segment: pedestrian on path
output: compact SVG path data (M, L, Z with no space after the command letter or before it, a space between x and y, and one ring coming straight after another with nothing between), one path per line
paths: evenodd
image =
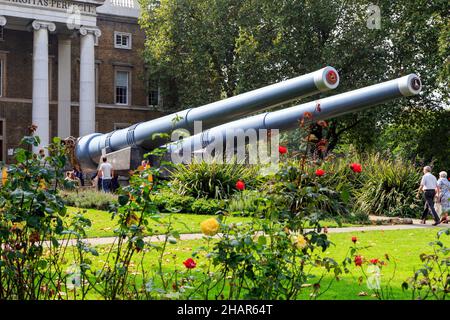
M114 173L114 171L112 165L108 162L106 157L101 158L103 162L100 166L98 172L98 177L102 179L102 188L103 192L107 193L111 192L111 181L113 177Z
M437 180L435 176L431 174L431 167L426 165L423 169L424 174L421 180L420 185L417 195L418 197L420 192L424 192L424 198L425 202L424 209L422 216L422 224L426 224L426 219L428 214L431 214L435 221L434 226L438 225L440 223L440 219L434 207L434 199L435 195L439 192L439 188L437 184Z
M441 223L447 223L449 222L448 215L450 212L450 182L448 179L447 172L443 171L439 173L439 179L437 182L438 188L439 188L437 196L438 202L440 203L442 212L441 219Z

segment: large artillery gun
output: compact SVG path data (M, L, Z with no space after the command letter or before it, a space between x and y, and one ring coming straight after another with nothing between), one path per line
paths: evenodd
M419 77L414 74L366 87L272 112L261 112L280 105L334 89L339 85L339 74L333 67L326 67L317 71L209 104L195 108L191 108L160 118L136 124L124 129L116 130L106 134L94 133L75 139L68 139L67 142L71 144L71 163L78 169L88 173L96 170L102 156L107 156L117 171L125 173L138 167L145 154L163 145L168 152L174 154L188 150L193 151L203 148L218 138L225 138L229 130L269 129L289 130L297 127L304 114L311 114L314 121L336 117L368 108L396 98L416 95L421 91L422 85ZM162 133L167 134L179 129L185 129L191 136L175 143L162 138L153 137ZM201 122L203 132L194 132L195 122Z

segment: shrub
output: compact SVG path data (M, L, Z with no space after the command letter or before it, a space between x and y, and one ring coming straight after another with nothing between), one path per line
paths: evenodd
M207 214L215 214L216 212L224 209L225 202L222 200L203 198L199 198L197 199L191 196L179 194L175 191L168 188L164 188L155 193L150 195L150 199L160 212L177 212L184 213Z
M243 192L234 194L229 200L227 208L230 213L241 216L252 216L259 211L260 207L265 203L264 193L257 190L244 190Z
M325 180L321 177L316 176L314 172L317 168L311 163L305 166L306 173L303 169L301 161L291 160L281 164L280 169L272 179L268 181L264 188L272 200L276 200L278 206L288 212L299 215L303 215L303 212L309 211L310 212L314 211L318 219L328 216L333 217L340 217L347 216L349 212L349 199L348 194L338 190L334 190L327 185Z
M191 164L185 165L181 164L177 166L172 170L173 186L177 191L184 195L189 195L198 198L226 199L236 191L236 183L239 179L245 182L246 186L253 188L258 186L257 172L257 168L249 165L235 163L229 164L198 162L192 162Z
M224 206L224 201L222 200L211 199L203 198L199 198L194 201L191 206L192 213L201 214L215 214L219 211L223 210Z
M151 195L150 198L157 207L161 212L182 212L187 213L191 212L191 206L195 199L196 198L186 195L182 195L167 188L158 190L158 192Z
M371 221L368 214L359 210L354 211L356 212L351 212L350 214L346 219L348 222L356 224L370 224L371 222Z
M421 200L416 198L416 192L420 178L420 170L409 162L401 159L392 159L392 155L386 154L378 154L358 155L350 148L345 154L330 156L325 160L305 162L304 172L297 170L295 165L284 175L297 175L298 180L303 173L302 180L304 185L309 185L311 181L317 180L321 186L339 193L341 198L352 215L358 215L357 220L365 221L369 214L408 217L416 217L420 214ZM355 162L362 164L362 172L356 173L350 169L350 164ZM328 208L328 212L334 215L343 215L335 208ZM317 168L322 170L326 173L319 177L315 177ZM353 220L352 216L348 217Z
M412 289L412 299L417 299L424 300L428 298L439 300L447 300L450 290L450 276L449 272L450 268L450 256L449 258L450 248L446 245L446 241L441 238L443 235L450 236L450 228L446 228L437 233L435 241L429 243L433 250L432 253L420 253L420 259L423 264L419 269L415 271L413 276L407 279L402 285L402 289L405 290Z
M311 300L317 298L328 289L321 287L321 281L328 272L337 277L345 271L336 261L323 255L331 244L325 233L319 233L321 227L317 218L321 201L325 200L317 185L305 187L297 180L298 174L291 164L298 164L294 162L283 166L272 182L271 187L273 192L262 193L247 191L240 194L242 202L237 194L230 199L231 208L254 211L259 214L254 216L251 222L237 223L221 223L221 237L214 243L212 252L208 250L209 245L204 249L211 258L206 274L213 274L205 282L203 293L206 298L211 288L218 287L216 298L227 299L255 299L260 300L283 299L296 299L301 292L309 291ZM323 267L323 275L311 275L311 267L319 265ZM305 231L306 225L313 226L313 230ZM306 202L301 202L304 197L308 198ZM218 266L215 270L210 267ZM262 230L260 234L255 233Z
M38 147L40 143L39 137L31 135L23 138L21 144L24 148L17 148L14 152L15 164L11 164L8 169L8 177L0 189L0 299L36 300L41 299L53 299L61 297L61 292L66 290L66 281L67 275L63 267L63 256L66 248L57 239L65 239L67 244L67 225L63 218L67 212L63 201L58 192L59 187L71 187L71 182L65 181L63 169L67 160L64 147L59 138L54 138L53 143L47 146L49 156L39 156L30 151L31 147ZM32 126L30 130L32 135L36 127Z
M386 159L379 155L371 155L366 161L365 171L363 173L364 179L362 188L356 190L357 206L360 210L369 214L395 216L408 217L417 218L420 214L420 199L416 199L417 188L421 177L420 170L409 163L400 159L394 160Z
M67 205L72 206L79 208L92 209L104 210L108 210L112 204L117 203L117 196L110 193L99 192L95 190L81 190L76 192L71 192L67 191L61 192L63 198Z

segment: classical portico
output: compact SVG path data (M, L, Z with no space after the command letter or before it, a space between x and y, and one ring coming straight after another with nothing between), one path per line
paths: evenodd
M71 52L71 39L75 36L80 37L80 62L79 86L80 94L79 105L80 109L79 134L83 135L95 132L95 47L96 37L100 37L101 33L96 24L96 8L103 4L104 0L67 1L63 0L0 0L0 25L7 29L26 30L33 33L33 52L32 59L33 63L32 84L32 123L38 126L37 133L41 139L41 145L35 151L46 146L50 141L49 102L49 33L57 33L58 40L58 136L63 137L70 136L71 128L71 64L76 62L72 61Z

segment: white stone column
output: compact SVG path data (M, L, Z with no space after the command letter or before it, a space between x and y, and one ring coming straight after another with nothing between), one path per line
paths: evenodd
M48 145L50 140L49 127L49 74L48 41L48 31L55 31L56 27L54 23L36 20L32 22L32 28L34 29L33 52L33 79L32 102L32 123L37 126L37 130L35 134L39 136L41 141L40 145L37 147L33 147L33 151L37 152L40 149Z
M95 132L95 46L95 37L99 37L101 33L99 29L94 27L88 27L82 26L80 30L81 37L80 46L80 96L79 100L80 104L79 111L79 137Z
M67 37L59 36L58 41L58 136L62 138L70 137L71 133L71 39Z
M7 22L7 21L6 17L2 16L0 16L0 26L5 26Z

